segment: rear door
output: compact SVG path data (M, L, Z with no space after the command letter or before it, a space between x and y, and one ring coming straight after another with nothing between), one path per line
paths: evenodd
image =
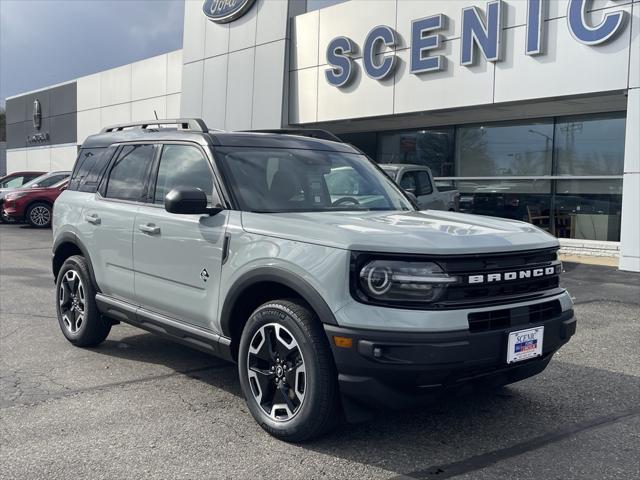
M83 218L79 227L80 233L88 248L94 268L97 283L104 294L134 303L133 248L133 228L136 212L146 199L149 175L157 148L155 144L128 144L120 147L111 162L96 194L88 200L83 211Z
M209 330L214 330L212 321L217 311L222 255L228 212L224 210L216 215L185 215L168 213L164 208L164 197L175 187L196 187L206 192L212 206L217 204L219 197L214 186L213 170L206 152L195 144L164 144L152 176L155 180L149 191L148 203L139 207L135 220L133 238L136 300L139 305L154 312Z

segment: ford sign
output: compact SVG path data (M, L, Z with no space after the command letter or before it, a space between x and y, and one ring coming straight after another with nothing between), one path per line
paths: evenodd
M228 23L237 19L244 15L251 7L256 0L205 0L203 7L204 14L211 20L214 22L223 24Z

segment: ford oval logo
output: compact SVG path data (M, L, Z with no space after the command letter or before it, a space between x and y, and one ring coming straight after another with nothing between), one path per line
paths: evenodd
M256 0L205 0L203 7L204 14L211 20L217 23L227 23L236 20L245 14L251 7Z

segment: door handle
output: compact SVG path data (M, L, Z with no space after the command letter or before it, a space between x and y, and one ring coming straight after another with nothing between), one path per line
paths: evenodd
M138 228L139 228L139 230L145 233L153 235L156 235L160 233L160 227L155 226L154 224L149 223L147 224L140 224Z
M100 225L101 221L100 217L96 214L86 214L85 213L84 218L87 222L96 225Z

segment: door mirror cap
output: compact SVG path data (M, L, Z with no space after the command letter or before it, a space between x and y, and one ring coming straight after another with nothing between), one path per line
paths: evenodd
M196 188L174 188L165 197L164 205L167 212L177 214L205 214L214 215L220 212L223 208L219 207L209 208L207 197L204 191Z
M414 192L410 190L405 190L405 194L415 203L417 204L418 200Z

